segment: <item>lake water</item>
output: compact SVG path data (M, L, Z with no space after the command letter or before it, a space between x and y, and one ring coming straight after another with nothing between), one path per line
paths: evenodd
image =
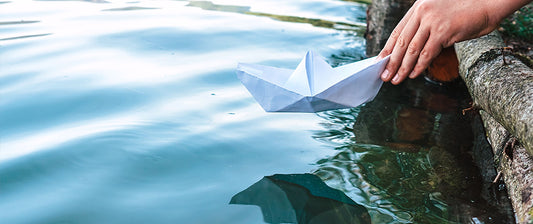
M365 41L363 37L367 5L352 1L324 0L296 1L241 0L199 1L144 0L138 1L89 0L85 1L43 1L13 0L0 3L0 223L250 223L279 222L263 207L242 204L253 197L238 193L247 192L267 203L274 190L263 193L251 188L263 183L275 183L295 177L305 178L304 198L309 198L315 188L325 192L343 192L329 208L315 208L324 204L324 197L312 197L316 204L300 211L285 211L289 216L310 217L306 223L325 217L334 217L339 207L359 210L350 223L365 221L358 216L367 213L373 223L441 223L445 222L500 223L509 221L507 215L483 197L479 171L473 163L470 151L473 140L470 118L460 115L460 109L467 107L468 100L461 87L446 88L429 84L422 79L400 87L385 85L376 100L361 107L313 114L264 112L236 78L235 69L238 62L255 63L294 69L307 50L314 50L324 56L332 66L337 66L364 58ZM315 175L278 176L262 179L275 174L305 174ZM323 180L331 189L320 185Z

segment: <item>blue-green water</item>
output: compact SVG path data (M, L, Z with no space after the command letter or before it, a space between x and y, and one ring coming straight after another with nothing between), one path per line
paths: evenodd
M234 70L238 62L256 63L287 68L294 68L307 50L314 50L325 56L333 66L359 60L364 57L365 5L357 2L332 0L294 1L243 0L225 1L112 1L43 1L13 0L0 3L0 223L264 223L264 214L257 206L229 204L232 197L268 175L314 173L330 186L341 191L356 203L367 209L373 223L443 222L462 220L499 220L488 203L462 195L466 188L481 191L471 181L458 187L449 183L476 175L439 167L457 167L457 161L440 143L451 142L462 150L471 146L455 139L461 132L441 133L441 127L465 122L456 117L458 109L457 100L437 102L442 110L410 102L413 90L388 93L365 107L314 114L284 113L265 113L237 80ZM407 130L414 115L416 122L413 133Z

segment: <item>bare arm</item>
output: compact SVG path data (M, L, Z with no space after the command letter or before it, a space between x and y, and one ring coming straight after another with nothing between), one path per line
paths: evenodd
M533 0L417 0L393 31L385 46L378 56L380 58L391 55L390 61L381 76L383 81L390 81L394 84L399 84L407 77L414 78L421 74L442 49L461 41L476 38L489 33L496 28L501 20Z

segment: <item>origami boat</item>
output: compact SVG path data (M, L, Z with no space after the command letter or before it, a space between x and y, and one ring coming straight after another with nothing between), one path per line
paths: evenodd
M268 112L316 112L328 110L355 107L372 100L377 94L383 82L380 77L388 61L388 57L378 60L371 58L338 67L333 68L319 55L310 50L295 70L260 65L239 63L237 70L237 76L263 109Z

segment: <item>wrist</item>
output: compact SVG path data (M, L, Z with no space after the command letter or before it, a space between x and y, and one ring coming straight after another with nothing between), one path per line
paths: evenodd
M517 10L531 2L531 0L495 0L491 1L486 1L487 6L485 11L486 15L487 22L489 26L494 27L498 26L502 20L514 13Z

